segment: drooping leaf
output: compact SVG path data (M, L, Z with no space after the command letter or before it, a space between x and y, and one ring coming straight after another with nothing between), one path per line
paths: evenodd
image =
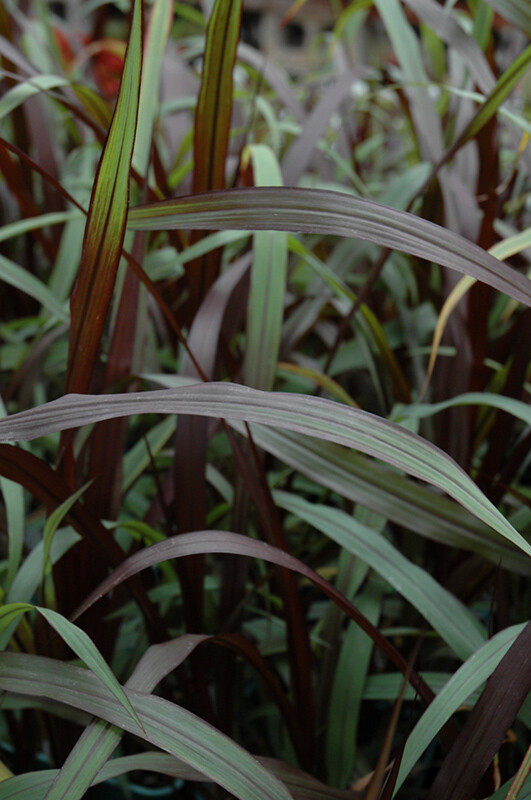
M52 75L47 75L41 74L33 77L19 84L6 93L2 98L0 102L0 119L2 119L10 113L18 106L33 96L48 90L69 85L70 81L63 77Z
M167 700L128 689L126 694L140 720L145 733L139 730L136 724L109 691L86 671L70 665L41 657L4 652L1 657L0 688L32 696L37 694L83 710L135 734L167 752L183 760L242 800L290 800L291 796L283 784L242 748L199 718Z
M280 506L315 527L341 546L367 563L386 580L416 608L459 656L463 661L484 643L485 633L468 608L437 583L426 571L415 565L399 552L385 537L338 509L307 501L288 492L275 492L274 497Z
M364 411L341 405L329 400L298 395L270 393L226 383L210 384L151 392L96 396L70 395L0 421L0 441L14 441L34 438L54 431L63 430L106 419L142 413L178 413L257 422L302 433L351 447L378 458L445 491L476 516L527 554L531 556L531 545L521 536L454 461L441 450L420 437L386 420Z
M330 191L279 187L275 189L256 187L247 189L236 189L177 199L137 207L129 211L128 226L134 229L152 230L181 228L267 230L285 230L353 237L410 253L431 262L435 262L476 278L488 284L527 305L531 305L531 281L461 236L409 213L387 207L368 200Z
M507 568L530 575L531 563L523 553L519 553L505 540L501 540L493 531L447 497L436 495L427 488L356 452L349 452L332 443L314 440L307 436L263 426L252 425L253 438L261 447L321 485L421 535L444 544L477 552L495 563L502 562ZM242 424L232 423L240 432L245 433Z
M27 603L11 603L0 607L0 632L15 619L25 613L34 609L50 624L76 654L113 695L133 720L136 731L142 727L141 723L128 698L109 667L92 641L84 631L61 615L51 609L36 607Z

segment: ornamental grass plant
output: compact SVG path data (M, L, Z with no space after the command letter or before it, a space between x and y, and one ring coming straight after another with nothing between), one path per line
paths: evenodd
M531 8L525 0L362 0L330 4L330 27L303 40L297 71L246 41L252 19L240 0L217 0L197 6L170 0L66 3L0 0L0 800L167 797L255 800L517 800L531 796L530 452L531 250ZM313 1L287 5L277 33L302 23Z

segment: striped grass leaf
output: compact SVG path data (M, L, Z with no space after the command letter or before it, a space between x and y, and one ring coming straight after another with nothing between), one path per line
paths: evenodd
M430 702L432 695L431 691L415 672L410 670L406 661L396 649L363 614L334 587L308 566L287 552L261 541L254 540L246 536L225 531L205 530L181 534L166 539L140 551L127 559L86 598L73 615L75 620L109 591L145 569L173 558L181 558L193 555L211 553L228 554L258 558L292 571L305 577L325 593L368 634L382 651L405 674L409 671L409 680L418 690L425 702Z
M470 695L479 688L495 669L525 626L521 624L505 629L484 643L454 674L425 711L408 737L395 790L398 790L413 767L429 744L445 724Z
M101 720L95 720L86 728L53 781L50 789L46 795L46 800L77 800L82 797L121 740L123 733L119 728ZM163 678L183 662L195 645L207 637L188 635L165 643L149 647L135 668L126 685L127 688L150 694Z
M225 162L228 149L232 109L232 77L240 31L242 6L242 0L216 0L208 25L201 85L196 112L194 134L194 192L202 192L212 189L222 188L225 184Z
M34 606L28 603L9 603L0 607L0 633L13 621L29 611L35 610L45 619L92 672L109 690L133 721L135 732L143 727L128 698L99 651L90 638L83 630L53 610Z
M344 445L381 459L387 463L443 490L494 530L529 556L531 552L531 545L521 536L451 457L421 437L373 414L325 399L284 393L263 392L229 383L210 383L176 389L137 393L97 396L69 395L34 409L18 413L0 421L0 440L7 441L25 440L103 420L143 413L186 414L259 423L289 430Z
M182 708L161 698L127 689L126 694L142 724L143 732L139 732L137 725L110 692L89 673L74 666L41 657L4 652L1 657L0 688L25 695L45 697L85 711L138 736L192 766L241 800L290 800L291 795L282 783L242 748L199 718Z
M147 751L113 759L104 766L95 778L93 785L98 785L104 782L124 775L130 772L141 770L160 774L189 781L207 782L208 777L181 760L166 753L154 751ZM256 756L256 760L286 785L295 800L358 800L357 795L350 791L335 789L325 785L308 774L297 768L274 759ZM44 800L47 790L59 770L49 769L17 775L2 787L2 800Z
M524 574L531 574L531 563L528 558L449 498L437 495L428 489L362 455L329 442L317 441L307 436L260 425L252 425L253 439L259 446L319 484L423 536L451 547L467 549L477 553L497 564L501 561L505 568ZM232 423L241 433L245 433L242 424Z
M334 235L356 238L399 250L442 265L478 279L509 295L524 304L531 305L531 281L463 237L419 217L368 200L330 191L281 187L270 188L257 187L214 192L199 196L190 196L137 207L130 210L127 224L132 228L149 230L189 228L251 230L281 230Z
M243 370L244 382L248 385L258 389L270 390L273 386L276 374L283 316L287 266L287 246L288 238L286 232L258 231L253 236L253 260L247 312L246 345ZM249 145L248 154L252 165L255 185L281 186L282 181L280 168L273 152L267 145Z
M233 72L241 26L242 0L215 0L207 28L201 85L195 114L194 133L194 164L193 187L194 193L224 188L226 161L228 152L233 102ZM197 308L219 272L220 251L214 251L191 265L189 272L190 299L193 308ZM203 236L193 234L192 244Z
M410 602L413 606L432 626L463 661L483 644L486 634L472 613L455 597L441 586L424 570L412 563L383 536L337 508L317 504L285 492L275 492L274 497L279 506L316 528L349 552L363 560L388 582L398 592Z
M483 776L505 740L507 732L514 722L531 689L531 622L527 622L495 668L465 724L442 763L428 794L427 800L467 800L474 795Z
M124 238L129 192L129 175L136 130L142 62L142 1L135 0L130 34L117 103L94 183L86 225L79 273L71 298L71 321L67 375L68 391L86 391L91 379L114 286Z
M329 710L326 743L327 777L331 785L346 786L354 771L356 760L358 724L362 698L373 651L373 642L360 628L351 622L345 631L333 681ZM377 625L381 613L384 585L380 582L369 580L367 587L355 598L359 609L373 624ZM354 663L356 668L352 669Z

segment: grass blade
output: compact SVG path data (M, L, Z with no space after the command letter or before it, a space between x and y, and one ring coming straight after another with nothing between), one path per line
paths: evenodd
M466 606L444 589L425 571L415 565L406 558L384 537L338 509L312 503L286 492L274 492L275 500L281 507L315 527L338 544L367 563L412 604L429 622L463 661L483 644L486 633Z
M131 30L117 104L96 176L85 231L80 269L76 285L71 297L71 318L67 378L68 391L85 392L90 383L113 290L124 238L129 190L129 175L136 130L142 60L142 0L135 0Z
M503 17L507 20L511 22L531 37L531 9L527 0L485 0L489 5Z
M225 169L229 142L233 97L233 71L240 32L242 11L242 0L216 0L208 25L207 32L201 85L196 109L194 131L194 167L193 192L197 193L225 188ZM190 299L193 309L197 308L219 273L220 251L215 251L190 265L189 272ZM192 243L203 237L196 233L192 238Z
M282 230L353 237L403 251L448 267L482 281L527 305L531 305L531 281L461 236L409 213L387 207L374 202L330 191L279 187L275 189L257 187L249 189L236 189L155 203L130 209L127 226L136 229L155 230L193 227L207 229Z
M253 238L253 260L249 298L247 306L247 338L243 371L245 384L255 388L268 390L272 389L276 373L284 306L284 299L288 256L287 251L287 234L282 232L258 231ZM273 152L266 145L252 145L249 149L256 185L281 185L281 173Z
M415 434L372 414L324 399L286 393L280 394L259 391L229 383L211 383L175 389L150 392L97 396L70 395L36 408L0 420L0 441L14 441L35 438L51 432L63 430L106 419L143 413L177 413L261 423L302 433L359 450L373 456L445 491L473 514L530 556L531 546L513 527L479 489L455 461L438 448Z
M501 745L521 706L531 689L531 621L520 633L491 675L484 690L452 748L446 757L428 795L428 800L469 800Z
M185 761L242 800L290 800L291 796L283 784L242 748L191 713L168 701L128 689L127 695L141 721L145 733L139 733L137 726L106 688L97 683L89 672L72 666L41 657L4 653L1 657L2 667L0 681L1 688L19 693L47 697L86 711L145 739L152 744Z
M409 736L405 749L395 791L399 789L414 765L427 747L429 743L460 706L490 676L526 625L518 625L504 630L490 639L465 662L450 679L424 713Z
M128 698L107 664L94 644L85 632L64 617L53 610L34 606L26 603L11 603L0 607L0 632L15 619L28 611L35 609L54 629L68 645L107 688L131 717L135 724L136 732L138 732L137 724L142 729L142 725Z

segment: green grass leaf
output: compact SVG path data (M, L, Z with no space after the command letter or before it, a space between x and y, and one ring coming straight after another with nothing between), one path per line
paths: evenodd
M275 501L283 508L319 530L349 552L363 560L377 572L417 609L463 661L483 644L486 634L480 624L466 606L436 582L426 571L412 563L383 536L376 531L363 525L357 520L338 509L307 501L288 492L274 492Z
M467 698L482 685L485 680L490 676L525 626L524 624L505 629L491 638L462 665L438 694L417 723L408 738L404 752L395 791L398 790L413 767L433 738Z
M133 721L135 730L142 729L142 725L128 698L99 651L87 634L77 626L53 610L35 606L28 603L11 603L0 607L0 633L15 619L28 611L36 610L52 626L65 642L109 690Z
M127 697L141 721L145 733L141 733L121 704L90 673L70 665L41 657L10 653L3 653L0 658L0 688L31 696L40 695L85 711L137 735L170 754L182 759L241 800L291 800L291 795L282 783L242 748L199 718L182 708L162 698L127 690Z
M251 269L251 281L249 297L247 305L247 336L243 371L245 384L258 389L270 390L274 383L281 337L288 256L287 251L288 236L284 232L258 231L253 238L253 263ZM278 163L271 149L264 145L250 145L249 150L254 175L255 185L281 185L282 177Z

